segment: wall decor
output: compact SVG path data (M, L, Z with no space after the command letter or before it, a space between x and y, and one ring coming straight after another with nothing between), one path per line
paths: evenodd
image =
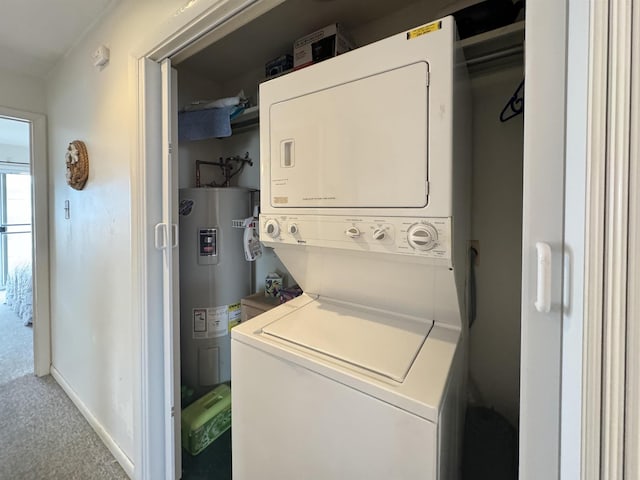
M66 175L67 183L73 188L77 190L82 190L86 183L89 171L89 162L88 155L85 143L79 140L70 141L65 157L66 169Z

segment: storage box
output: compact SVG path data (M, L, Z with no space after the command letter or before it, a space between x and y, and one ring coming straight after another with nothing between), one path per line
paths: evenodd
M265 279L265 296L270 297L277 297L280 291L283 287L283 278L276 273L269 273Z
M267 78L277 76L293 68L293 55L287 54L279 57L270 61L265 64L265 74Z
M353 49L355 47L344 31L340 24L335 23L327 26L295 41L294 46L294 53L293 66L295 70L341 54Z
M181 429L182 446L192 455L197 455L214 441L231 426L231 390L229 386L222 384L182 410Z

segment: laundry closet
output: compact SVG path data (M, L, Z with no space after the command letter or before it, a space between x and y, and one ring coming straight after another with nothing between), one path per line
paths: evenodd
M242 103L231 119L231 135L219 139L214 132L210 138L189 139L182 131L178 146L178 190L174 194L179 204L181 317L173 320L181 323L182 395L187 406L208 389L202 385L192 385L204 379L211 387L229 380L221 365L227 362L229 333L233 324L278 305L278 300L265 295L265 288L274 277L282 281L282 288L295 288L296 280L271 249L265 246L252 262L242 246L260 202L260 150L258 85L267 79L266 63L292 52L295 40L328 25L339 23L358 48L442 17L451 2L339 0L287 0L256 15L257 6L247 8L171 58L177 81L177 98L173 99L179 113L198 110L198 106L220 99L241 97ZM470 305L468 355L469 381L467 394L470 404L492 408L517 430L519 421L520 309L522 242L523 124L523 89L524 11L510 23L460 40L467 62L472 100L471 173L471 224L467 296ZM203 474L230 474L230 435L228 431L197 455L182 453L183 478L197 478ZM210 201L196 197L200 191L216 190L214 203L226 225L224 231L217 231L217 220L203 220L192 224L193 239L182 232L186 210ZM197 333L194 309L208 310L197 315L217 315L223 308L226 321L210 336ZM233 281L239 285L208 304L202 298L190 298L193 282L207 283L207 288L228 289ZM196 369L205 364L215 365L219 372L209 376L195 372L185 384L185 369ZM207 271L204 277L191 279L198 262ZM235 198L221 200L225 189L235 192ZM233 260L224 257L233 241ZM210 345L209 353L197 353L201 345ZM394 278L380 278L384 282L395 282ZM211 298L217 294L207 291L205 297ZM184 251L193 249L193 259Z

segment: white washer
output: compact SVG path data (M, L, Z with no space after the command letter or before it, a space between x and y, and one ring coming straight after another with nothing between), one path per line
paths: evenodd
M260 240L274 249L305 294L232 329L232 444L234 480L327 480L340 479L449 480L458 478L463 424L466 368L466 330L463 318L468 223L469 137L468 93L464 63L456 46L455 24L448 17L265 83L260 87L261 183Z
M462 353L459 331L384 312L320 299L305 295L234 328L232 349L233 405L233 479L421 479L454 478L459 451L458 402L462 393Z

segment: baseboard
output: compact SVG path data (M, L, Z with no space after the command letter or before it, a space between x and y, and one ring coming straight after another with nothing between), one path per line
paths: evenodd
M51 374L60 386L75 405L115 458L128 476L133 479L134 477L134 466L132 462L122 449L121 449L96 418L91 413L75 392L52 364L51 369Z

